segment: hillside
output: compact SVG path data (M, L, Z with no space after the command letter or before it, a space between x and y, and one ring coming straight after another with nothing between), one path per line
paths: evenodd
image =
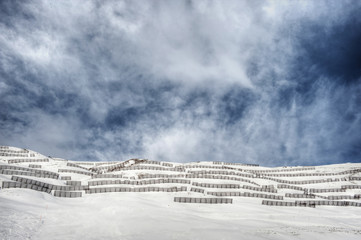
M359 239L361 235L361 163L318 166L303 166L268 168L260 166L238 163L214 162L203 162L181 163L152 161L144 159L132 159L125 161L99 162L80 162L48 157L30 150L4 146L0 146L0 179L2 187L0 193L0 239L244 239L314 239Z

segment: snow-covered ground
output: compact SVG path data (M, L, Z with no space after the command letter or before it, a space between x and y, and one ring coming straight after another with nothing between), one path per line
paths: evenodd
M21 149L10 147L0 147L0 155L22 154L22 156L0 156L0 179L2 188L0 192L0 239L187 239L327 239L361 239L361 201L358 197L361 192L361 183L360 179L361 164L345 164L310 167L287 167L273 168L206 162L181 164L156 162L137 160L104 164L75 162L57 158L50 158L31 151L20 153ZM271 206L262 204L263 199L275 202L324 201L326 196L349 196L350 199L330 200L339 202L358 203L353 206L300 206ZM156 187L167 188L186 186L186 191L160 192L107 192L90 194L90 189L98 188L131 189ZM174 203L174 197L211 198L233 198L232 204ZM83 197L71 198L53 196L56 186L68 186L73 183L60 179L66 176L76 183L81 185L63 192L81 192ZM210 192L229 192L254 193L281 196L283 200L266 199L261 196L255 197L236 196L218 197L208 194ZM286 184L291 186L302 187L303 191L279 187L278 180L297 181L325 180L332 178L332 182ZM232 184L240 185L237 189L194 186L194 183L225 184L222 187ZM173 179L188 180L190 183L147 183L143 181L158 179ZM35 180L39 183L30 183L8 188L7 183L15 183L15 177ZM315 198L286 198L286 193L306 194ZM90 181L124 181L117 184L112 183L93 186ZM320 176L273 176L270 174L301 174L310 175L315 173ZM42 170L59 174L59 178L44 177ZM336 189L335 192L311 193L312 189ZM41 189L35 190L24 188L33 186L43 182ZM167 174L163 177L147 178L150 174ZM22 168L16 172L6 172L14 166ZM210 179L209 176L231 177L227 179ZM81 172L59 172L59 168ZM191 188L202 189L205 193L193 192ZM13 159L21 159L26 162L14 163ZM45 162L36 162L36 159L49 159ZM254 187L255 190L243 188L244 185ZM109 174L114 174L118 178L109 178ZM29 164L39 166L29 168ZM273 192L264 192L271 188ZM261 188L266 185L274 187ZM198 171L209 171L202 174ZM195 179L194 171L198 174Z

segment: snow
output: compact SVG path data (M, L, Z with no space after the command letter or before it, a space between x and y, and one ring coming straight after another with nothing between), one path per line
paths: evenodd
M357 239L361 238L361 207L327 206L315 206L317 208L272 206L262 205L262 198L239 197L233 197L233 204L209 204L179 203L173 201L174 197L215 197L209 195L189 191L191 184L186 192L117 192L93 194L85 194L84 190L82 198L59 198L47 193L21 188L4 188L0 190L0 239L135 239L252 239ZM318 166L313 170L289 172L284 173L326 172L335 173L353 169L361 169L361 164L337 164L339 165ZM66 166L68 161L50 158L49 162L39 163L30 163L43 165L40 169L55 172L59 169L73 169L84 171L83 169ZM361 185L360 181L341 181L326 183L295 185L304 188L339 188L343 185ZM124 171L111 172L111 174L122 174L126 177L136 176L140 173L163 174L185 174L185 172L146 170L128 170ZM225 180L194 178L186 178L192 182L211 183L225 183L255 186L244 182ZM336 178L342 178L350 176L360 176L360 172L355 174L313 177L283 177L279 179L292 180L302 180ZM58 173L62 176L71 176L72 180L80 180L84 186L91 180L90 176L72 173ZM361 189L347 189L346 192L334 192L318 194L324 196L346 195L361 194ZM65 185L66 181L60 180L27 176L22 177L59 185ZM136 186L130 185L123 185L119 187L138 187L157 186L162 187L183 186L186 184L167 183ZM285 193L304 193L300 191L289 189L277 189L278 193L259 192L266 194L285 195ZM248 189L225 189L203 188L207 191L223 191L256 192ZM261 185L272 185L277 186L277 182L259 178L251 179ZM227 165L239 169L273 169L271 168ZM8 165L7 160L21 157L0 157L0 166ZM0 181L9 181L12 176L0 174ZM10 164L27 168L29 163ZM192 163L192 165L214 165L210 163ZM284 202L304 199L285 198ZM45 157L32 151L35 155L34 159ZM361 203L360 199L348 199L344 201L351 201ZM190 169L185 170L220 170L218 169ZM115 185L103 185L97 187L107 187ZM183 166L179 163L172 163L176 166ZM80 165L89 168L93 165ZM97 179L96 180L116 180L115 179ZM18 148L10 147L15 152Z

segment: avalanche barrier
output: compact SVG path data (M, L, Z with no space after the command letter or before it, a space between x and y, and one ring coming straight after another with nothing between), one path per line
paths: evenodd
M200 198L182 197L174 197L174 202L185 203L197 203L214 204L231 204L233 203L233 199L227 198Z

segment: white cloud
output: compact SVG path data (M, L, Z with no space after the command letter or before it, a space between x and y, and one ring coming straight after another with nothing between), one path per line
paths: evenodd
M336 142L325 139L342 136L338 128L344 124L332 111L333 98L330 94L333 90L320 88L312 105L304 105L295 95L290 108L275 105L280 89L297 86L297 79L290 78L291 60L301 54L295 39L300 32L301 21L325 22L325 29L344 19L343 12L345 5L332 1L334 8L322 1L190 1L118 1L96 2L70 1L28 2L22 10L32 18L15 17L11 25L1 24L0 46L3 50L0 56L1 69L12 76L9 80L21 85L31 97L44 95L44 90L76 95L78 100L65 107L59 104L54 107L63 107L63 111L52 113L40 110L41 106L28 105L29 96L11 95L8 83L0 85L0 93L7 95L6 100L9 105L23 109L24 113L9 113L21 119L24 114L31 124L20 127L21 133L9 128L0 135L3 139L10 137L6 142L16 145L20 144L52 155L81 157L85 153L102 160L136 157L181 161L214 160L256 162L265 164L302 163L312 163L323 157L322 161L338 152L329 150L336 146ZM238 101L244 101L247 108L242 117L233 124L226 124L225 111L220 111L222 99L231 89L242 89L249 92L254 98L251 103L241 97ZM105 126L110 112L132 109L139 119L133 119L130 113L124 126ZM344 146L352 144L356 137L348 139L343 137ZM16 61L22 62L26 69L17 69ZM358 130L356 125L346 129L350 131ZM347 91L341 89L335 92L342 95ZM64 100L57 96L60 103ZM91 121L90 127L86 121Z

